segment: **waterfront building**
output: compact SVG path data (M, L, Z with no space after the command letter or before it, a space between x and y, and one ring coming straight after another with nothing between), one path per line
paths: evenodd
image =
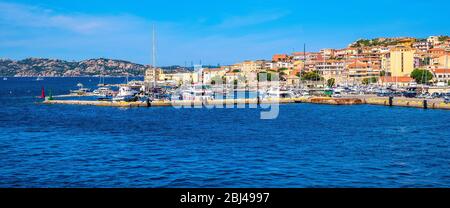
M266 61L261 60L257 60L255 61L245 61L241 63L237 64L239 68L240 72L244 73L245 74L256 73L261 72L264 68L265 70L266 62Z
M335 79L336 83L337 84L342 83L346 81L346 77L347 75L345 69L345 63L344 61L334 60L322 60L324 61L320 61L316 62L315 69L322 77L326 80L333 78Z
M153 69L153 67L149 67L145 72L145 74L144 79L145 83L150 84L154 84L155 80L157 82L163 80L164 80L164 74L162 69L160 68Z
M379 84L386 87L391 86L406 87L414 83L414 79L410 78L412 77L404 76L400 76L402 77L396 76L383 76L379 78L378 84Z
M381 55L381 70L387 73L390 73L390 53L385 53Z
M450 68L450 53L446 53L443 55L439 56L438 60L438 64L439 68Z
M240 80L241 79L241 75L240 77L239 73L233 72L228 72L224 75L225 81L225 82L229 84L229 83L233 83L235 79L236 80Z
M433 69L432 72L434 75L436 81L439 82L449 83L450 81L450 68L440 68L438 69Z
M300 77L296 75L292 74L286 77L286 84L289 86L298 86L300 83Z
M391 76L396 77L410 76L411 73L414 69L414 56L415 50L408 47L398 47L391 49L391 51L389 57L389 68L388 70L391 74Z
M166 83L167 82L172 82L177 85L185 84L189 84L196 83L200 81L200 77L199 77L198 73L192 72L183 72L179 73L174 73L166 74L164 75Z
M202 79L203 79L203 83L211 83L213 79L214 80L217 81L218 79L222 80L222 77L225 75L226 71L227 73L226 68L207 68L203 70Z
M359 61L354 62L347 65L349 81L353 83L356 83L361 84L365 78L366 79L373 78L373 77L378 78L380 75L380 69L375 69L372 64L367 63Z

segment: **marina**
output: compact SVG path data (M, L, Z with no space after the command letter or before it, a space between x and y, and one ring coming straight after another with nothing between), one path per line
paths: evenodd
M94 90L87 88L81 83L77 84L77 90L70 90L69 94L54 95L50 98L45 96L44 88L40 98L45 98L42 104L81 105L85 105L109 107L157 107L180 106L215 106L273 104L293 104L304 103L338 105L373 105L406 107L410 107L428 109L450 109L450 103L448 93L449 89L445 88L428 88L426 93L423 87L387 89L378 86L356 87L314 88L294 88L278 87L276 88L261 84L257 87L232 88L225 86L220 87L201 84L196 84L176 87L166 86L150 87L144 82L135 80L131 81L127 79L126 83L118 84L103 84ZM251 88L255 91L247 91Z

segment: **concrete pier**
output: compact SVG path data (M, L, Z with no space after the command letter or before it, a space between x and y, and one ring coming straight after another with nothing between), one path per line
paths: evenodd
M392 106L409 107L417 108L430 109L443 109L450 110L450 103L448 104L447 104L440 99L426 99L410 98L396 97L392 99ZM377 105L390 106L389 97L370 97L368 98L363 98L362 100L364 104Z
M260 100L255 98L249 99L228 99L197 101L186 100L166 101L139 102L122 102L100 101L65 100L47 100L42 103L45 104L81 105L93 106L114 107L130 108L133 107L158 107L181 106L191 107L206 106L219 106L242 105L273 104L279 103L280 104L309 103L317 104L340 105L358 105L365 104L374 105L391 106L410 107L428 109L445 109L450 110L450 104L446 104L442 100L436 99L425 99L394 97L390 103L390 97L361 96L353 96L351 97L340 98L320 97L285 98L276 98Z
M203 101L197 100L194 101L190 100L162 101L142 102L122 102L100 101L67 100L45 100L42 104L53 104L76 105L105 106L114 107L154 107L177 106L206 106L229 105L246 105L255 104L253 105L262 104L273 104L306 103L328 104L335 105L347 105L362 104L362 100L355 98L330 98L322 97L308 98L275 98L269 99L259 100L255 98L249 99L230 99L208 100Z

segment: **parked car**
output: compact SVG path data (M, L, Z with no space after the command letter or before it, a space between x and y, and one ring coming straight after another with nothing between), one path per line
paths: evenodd
M448 104L450 103L450 97L444 97L444 101L447 105Z
M403 95L402 92L395 91L397 92L394 92L393 91L392 96L397 97L401 97Z
M442 94L437 92L435 92L430 95L434 98L441 98L442 96Z
M388 92L381 92L377 93L377 96L380 97L388 97L392 95L392 93Z
M417 93L413 91L405 91L404 93L403 91L403 96L409 98L413 98L417 97Z

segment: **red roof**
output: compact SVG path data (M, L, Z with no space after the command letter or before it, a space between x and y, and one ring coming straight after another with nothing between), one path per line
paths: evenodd
M302 56L310 54L309 52L303 53L305 52L293 52L292 55L295 56Z
M349 64L348 63L348 68L368 68L369 66L369 64L360 62L354 62Z
M445 69L441 68L443 69L434 69L433 72L439 74L449 74L450 73L450 69Z
M409 77L390 77L392 76L388 77L383 76L381 77L380 78L381 82L393 83L397 82L402 83L409 83L413 81L413 79Z
M288 57L288 55L284 54L275 54L274 56L273 54L272 60L275 61L282 60L283 59L287 59Z

